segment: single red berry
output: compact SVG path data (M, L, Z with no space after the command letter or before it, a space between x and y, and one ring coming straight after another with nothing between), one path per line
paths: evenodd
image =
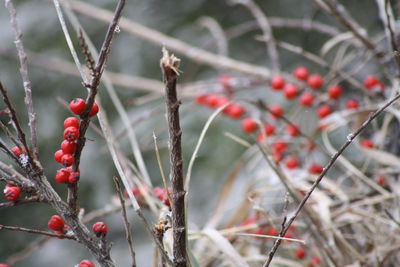
M64 154L61 159L61 163L65 166L67 167L72 165L74 163L74 159L73 155L69 154Z
M311 174L319 174L323 172L323 166L319 164L313 164L308 168L308 172Z
M294 73L293 73L296 78L300 80L305 81L308 79L309 73L308 69L306 67L300 66L298 67L294 70Z
M195 101L197 104L204 105L206 104L207 96L209 95L205 94L204 95L200 95L195 98Z
M373 89L374 87L379 85L380 81L379 80L376 76L372 75L368 75L364 80L364 86L369 89Z
M328 88L328 94L331 99L336 99L340 98L341 94L342 96L343 91L342 87L338 85L333 85Z
M75 117L69 117L64 120L64 128L73 127L79 128L79 124L80 124L78 119Z
M271 113L273 117L278 118L282 117L282 116L284 112L283 108L281 106L277 105L273 105L269 107Z
M64 139L68 141L75 141L79 136L79 129L75 127L69 127L64 130Z
M9 265L5 264L0 264L0 267L11 267Z
M264 129L266 136L270 136L274 135L275 131L275 126L271 124L267 123L264 125Z
M76 148L76 143L74 142L72 142L65 140L61 143L61 148L63 153L66 154L73 154L75 152Z
M273 148L275 152L279 152L279 153L284 151L286 148L286 143L283 141L277 140L279 141L277 141L273 144Z
M283 77L278 75L276 76L274 76L271 80L271 88L275 90L281 90L285 85L285 81Z
M99 109L99 107L97 103L95 102L94 102L92 107L89 113L89 114L90 117L94 116L98 113Z
M242 128L245 132L250 133L254 132L257 128L257 123L250 117L248 117L242 120Z
M283 91L284 90L285 97L288 99L292 99L296 97L298 92L298 87L292 84L288 84L284 87Z
M232 75L226 74L225 75L221 75L219 78L219 82L223 89L229 91L231 91L233 86L233 79Z
M283 159L283 154L281 152L275 151L273 153L273 159L278 163L282 161Z
M361 146L363 146L365 148L374 148L375 145L374 144L370 139L363 139L361 142Z
M318 74L314 74L310 76L307 81L308 85L313 89L318 89L322 87L323 83L323 77Z
M79 180L80 176L80 172L79 171L77 172L71 172L68 178L68 182L71 184L75 183Z
M242 106L235 104L233 104L228 107L228 111L227 111L229 116L233 119L237 119L241 117L245 112L244 108Z
M321 264L321 259L317 256L314 255L310 260L309 265L311 267L315 267Z
M294 252L296 258L300 260L304 259L306 255L305 250L302 248L297 248Z
M22 154L26 154L27 153L25 147L22 146L21 149L17 146L16 146L11 149L14 154L18 157ZM22 148L22 152L21 150Z
M108 229L107 225L103 222L95 222L97 223L93 224L92 229L95 234L99 237L103 235L105 236L107 234L108 230Z
M357 100L353 99L349 99L346 103L346 108L349 109L358 109L359 107L359 102Z
M386 180L384 176L383 177L382 175L377 178L377 183L382 186L384 186L386 184Z
M72 100L69 105L70 109L74 114L79 115L80 115L84 112L86 108L86 104L85 100L84 100L80 98L76 98Z
M60 149L61 150L57 150L54 155L55 162L56 161L60 163L62 163L62 160L61 159L64 154L64 152Z
M312 106L314 100L314 96L313 94L308 92L304 92L300 97L300 104L304 106Z
M217 108L218 106L218 97L219 99L218 95L214 94L209 94L207 97L206 102L207 106L211 108Z
M300 133L299 129L296 125L292 124L289 124L286 129L287 133L292 136L298 136Z
M4 188L4 193L7 200L15 202L16 201L20 198L21 193L21 189L19 187L15 186L6 186L5 190Z
M95 267L95 265L92 261L88 260L84 260L80 262L78 267Z
M218 97L217 103L217 107L220 107L226 104L230 101L228 97L224 96L219 96L221 97ZM227 108L223 109L226 110L226 109Z
M162 201L165 205L170 206L169 198L168 197L168 193L163 188L159 187L155 187L153 190L154 193L157 198Z
M317 115L321 118L323 118L331 114L332 112L332 110L330 106L326 104L325 104L321 106L317 109Z
M277 236L279 234L278 230L274 227L270 227L267 231L266 234L272 236Z
M53 215L48 222L48 227L51 229L55 231L63 231L65 223L64 222L63 218L57 215Z
M69 175L70 175L70 171L69 171L65 168L58 170L55 176L55 180L59 183L68 183Z
M286 162L286 167L289 169L293 169L298 167L299 165L299 163L296 157L292 156L293 157L289 157L289 158Z

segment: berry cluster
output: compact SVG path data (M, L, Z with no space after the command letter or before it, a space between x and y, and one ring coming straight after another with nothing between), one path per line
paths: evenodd
M55 160L66 167L58 170L55 176L55 180L60 183L68 183L72 184L77 182L79 180L80 174L79 170L75 172L72 170L72 166L75 160L74 155L77 146L76 142L80 135L79 129L80 125L79 119L75 117L67 117L64 122L64 131L63 135L64 139L61 144L61 149L55 152L54 157ZM71 101L69 107L72 112L77 115L82 115L86 108L86 102L80 98L76 98ZM89 113L89 116L95 116L99 110L98 104L94 103Z

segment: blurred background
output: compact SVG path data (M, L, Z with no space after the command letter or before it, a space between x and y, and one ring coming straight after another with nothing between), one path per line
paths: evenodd
M59 166L52 158L62 140L63 120L70 114L63 104L76 97L86 98L86 92L76 71L53 5L51 1L13 1L16 7L18 21L23 34L24 46L28 53L29 74L33 87L33 98L37 121L41 160L48 178L62 197L66 197L66 186L55 183L54 175ZM230 5L228 1L189 0L185 1L127 1L123 14L126 18L197 47L218 53L215 39L208 29L200 24L200 19L208 18L216 22L229 37L227 56L259 66L270 67L270 61L266 53L265 43L255 40L255 36L262 32L256 27L238 36L231 33L240 25L254 24L254 19L249 10L240 5ZM162 44L150 43L122 29L116 35L107 65L108 71L133 77L142 77L153 80L153 91L128 82L123 86L114 83L116 92L128 114L131 122L135 122L134 127L147 168L154 185L162 185L161 178L154 150L153 131L157 136L164 169L168 172L168 162L167 137L164 104L162 97L162 77L159 66ZM210 217L215 207L219 190L239 158L247 160L251 157L244 153L247 149L223 135L228 132L250 141L249 137L243 133L238 122L219 116L212 124L196 159L189 198L190 224L192 229L201 228ZM181 108L183 136L183 150L186 167L202 129L212 110L196 106L192 99L194 95L219 89L218 76L228 73L246 84L249 76L200 64L177 53L182 60L180 82L188 87L182 86L183 104ZM87 212L105 207L110 204L116 191L111 178L117 174L103 137L90 128L87 134L89 140L83 152L79 198L79 204ZM6 87L28 134L26 110L24 94L13 36L6 8L2 5L0 9L0 80ZM82 246L71 241L53 239L40 247L13 267L54 266L73 266L83 259L91 257ZM295 18L316 21L341 29L334 21L309 1L282 0L278 1L256 1L268 17L281 18ZM0 224L46 230L48 218L55 213L47 204L28 204L18 207L0 210ZM307 31L296 28L272 27L275 38L295 45L318 55L322 45L333 36L313 31ZM366 28L371 37L377 35L382 29L375 2L371 0L341 1L358 22ZM128 266L130 259L126 243L122 218L118 212L104 218L110 229L109 241L113 242L112 256L119 266ZM124 126L104 86L99 86L102 104L121 149L128 158L134 161ZM42 237L27 233L0 231L0 262L28 247L30 243L40 241ZM133 211L129 210L132 226L138 266L150 266L154 248L147 233ZM292 105L281 96L268 90L267 81L262 81L249 86L243 86L237 94L237 98L261 99L268 103L279 103L288 111ZM96 47L100 49L108 24L76 12L77 17ZM290 73L298 65L308 66L312 72L324 74L325 70L300 56L278 47L283 70ZM232 196L232 210L236 200L245 198L244 185L251 179L260 179L250 165L239 174ZM110 11L114 10L117 1L91 0L85 2ZM380 71L372 61L356 74L356 78L362 79L366 74ZM304 129L309 135L315 125L315 115L302 113L302 123L312 126ZM76 35L70 23L67 24L82 63L85 59L80 52ZM275 197L282 199L284 192L277 190L274 195L268 196L264 208L271 206ZM349 88L345 94L357 96L358 92ZM145 213L152 222L158 220L150 213ZM334 48L332 53L326 55L327 61L337 52ZM315 155L318 161L324 162L322 155ZM98 119L94 118L92 123L99 128ZM7 163L11 162L2 155L1 160ZM337 143L343 142L344 132ZM6 108L0 102L0 109ZM189 86L196 82L198 86ZM4 115L3 122L8 122ZM5 201L3 194L0 200Z

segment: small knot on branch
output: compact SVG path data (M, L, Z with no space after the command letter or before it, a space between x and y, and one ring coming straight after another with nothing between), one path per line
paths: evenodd
M170 55L169 54L168 50L164 47L162 49L162 53L163 55L160 61L160 66L164 71L168 70L172 70L176 75L179 75L179 68L181 60L173 55L174 54Z

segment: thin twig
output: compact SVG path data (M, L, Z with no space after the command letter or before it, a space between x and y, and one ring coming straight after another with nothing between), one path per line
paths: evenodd
M0 209L4 208L8 208L17 206L29 203L38 203L43 202L43 201L40 196L35 196L31 197L20 200L14 202L12 201L4 202L0 203Z
M127 213L125 205L125 200L123 196L121 186L119 182L117 177L114 176L113 179L120 201L122 209L122 213L125 229L126 237L130 250L132 261L132 267L136 267L135 252L133 246L133 240L131 232L131 227L127 217Z
M33 105L32 94L32 86L31 82L29 78L28 71L27 56L25 52L24 47L22 40L22 34L18 26L16 15L16 11L13 4L12 0L6 0L6 6L10 13L11 25L14 33L15 39L15 43L18 53L20 64L20 71L23 82L25 93L25 104L27 105L31 140L32 150L34 158L37 160L39 156L38 149L37 139L36 124L36 115L34 111Z
M177 97L176 84L179 69L180 60L173 55L170 56L167 50L163 47L163 56L160 62L164 78L165 88L165 99L167 110L168 127L170 148L170 177L172 188L172 218L173 234L174 240L173 244L174 266L179 267L187 267L186 238L185 211L185 194L183 176L183 165L181 141L182 131L180 126L179 111L180 102Z
M293 222L296 218L315 189L319 184L338 158L359 134L379 115L389 106L400 98L400 93L390 100L380 108L372 114L370 116L355 132L347 136L347 140L337 152L332 156L330 161L326 165L321 173L315 181L310 189L306 194L298 206L293 216L290 218L286 224L285 229L281 232L280 236L284 236ZM268 267L270 264L280 244L278 239L274 244L274 245L270 252L267 260L262 267Z
M23 227L9 226L1 225L0 223L0 230L5 230L18 231L42 235L53 237L71 239L71 240L75 240L77 239L73 236L65 234L57 234L49 232L32 229L24 228Z

